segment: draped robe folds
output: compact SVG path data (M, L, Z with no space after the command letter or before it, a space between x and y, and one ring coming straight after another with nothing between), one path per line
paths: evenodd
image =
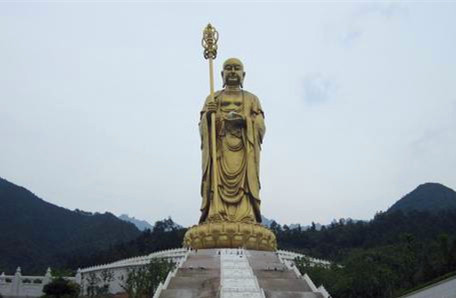
M220 220L240 222L261 222L259 190L260 190L259 171L260 153L262 140L265 132L264 115L258 97L242 89L242 103L236 112L243 115L246 124L233 130L224 119L226 115L220 104L224 97L224 90L215 92L215 101L218 107L216 114L216 142L218 174L218 196L213 196L214 190L212 176L212 163L211 130L210 118L207 114L207 103L211 100L208 96L201 112L201 116L199 125L201 138L202 160L202 176L201 191L202 199L200 223ZM218 203L214 203L213 199L218 199Z

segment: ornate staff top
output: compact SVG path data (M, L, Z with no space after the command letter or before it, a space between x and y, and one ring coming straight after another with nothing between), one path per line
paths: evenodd
M218 33L215 28L209 23L205 28L203 32L202 45L204 49L204 58L207 59L215 59L217 55L217 49Z

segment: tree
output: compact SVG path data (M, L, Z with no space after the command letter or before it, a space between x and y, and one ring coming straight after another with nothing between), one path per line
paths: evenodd
M98 294L98 285L101 281L101 280L97 275L95 272L90 272L88 275L86 280L87 282L86 292L89 297L96 297Z
M86 278L87 283L86 292L89 297L105 297L110 296L109 290L109 286L110 282L114 280L114 273L110 270L106 269L101 271L99 275L93 272L89 274L87 280Z
M149 264L129 270L126 278L121 286L126 292L130 298L152 298L159 284L165 280L169 272L175 268L175 264L165 259L153 258Z

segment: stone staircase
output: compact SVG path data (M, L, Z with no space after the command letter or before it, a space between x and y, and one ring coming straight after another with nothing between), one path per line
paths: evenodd
M221 269L221 282L220 297L223 298L239 297L260 298L264 298L264 295L252 268L245 254L245 251L240 249L220 249Z
M220 257L217 249L207 249L190 252L186 260L178 270L176 275L171 280L168 287L161 292L160 298L179 298L183 297L187 298L215 298L219 297L220 279Z
M281 262L276 253L270 252L230 249L206 249L190 252L186 260L170 280L166 288L161 291L159 297L164 298L242 298L251 298L255 297L264 298L328 298L317 290L310 279L301 277L295 272Z
M325 297L321 293L313 292L308 284L304 279L300 278L292 271L282 264L276 254L272 252L252 251L246 251L247 258L256 276L260 286L263 290L266 298L321 298Z

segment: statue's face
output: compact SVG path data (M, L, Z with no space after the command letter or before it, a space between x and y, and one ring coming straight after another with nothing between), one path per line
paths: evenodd
M234 58L231 58L224 62L222 74L224 85L233 86L242 86L245 74L242 62L238 59Z

